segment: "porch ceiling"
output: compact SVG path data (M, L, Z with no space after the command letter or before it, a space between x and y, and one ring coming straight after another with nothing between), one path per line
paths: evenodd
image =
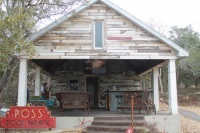
M74 60L66 59L32 59L31 61L39 66L45 71L51 73L52 75L56 74L57 71L64 72L68 72L73 71L80 72L80 71L84 72L84 61L86 61L82 59L77 60L73 59ZM116 72L118 69L118 72L117 73L127 72L127 70L129 70L133 71L138 75L164 62L166 60L106 60L106 62L110 62L111 63L107 63L106 68L107 69L106 73L108 73L108 68L109 66L109 70L112 69L117 69L112 71ZM73 66L72 63L72 62L75 62ZM70 64L70 69L69 67ZM110 72L109 73L113 73L111 72ZM120 68L120 72L119 71Z

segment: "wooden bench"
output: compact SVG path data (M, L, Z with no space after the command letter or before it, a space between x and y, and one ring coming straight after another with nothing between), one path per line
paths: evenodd
M62 113L64 109L85 109L86 115L89 115L89 110L90 106L89 101L90 97L89 93L85 92L59 92L61 93L56 93L56 96L60 104L60 111L61 111L60 115L62 116Z

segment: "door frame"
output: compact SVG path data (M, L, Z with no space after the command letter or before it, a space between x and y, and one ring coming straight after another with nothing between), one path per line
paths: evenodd
M98 82L97 80L98 84L97 82L97 89L98 87L97 92L97 97L98 95L97 100L97 105L93 106L95 107L98 107L99 109L99 97L100 99L99 95L99 91L100 87L99 89L100 85L100 77L98 76L94 76L90 75L92 76L85 76L85 92L89 92L87 90L87 78L97 78Z

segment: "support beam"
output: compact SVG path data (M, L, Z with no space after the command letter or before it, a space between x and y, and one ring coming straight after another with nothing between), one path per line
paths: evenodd
M49 95L49 101L51 98L51 77L49 76L47 81L48 85L47 83L48 87Z
M36 70L36 74L35 85L35 96L40 96L40 85L41 87L40 82L41 69L38 67L36 67L35 70Z
M178 114L178 109L177 94L177 88L176 73L176 69L175 60L169 60L168 67L168 83L169 91L168 89L169 95L169 110L170 114Z
M159 92L158 79L159 73L158 72L158 68L153 68L153 94L154 98L153 96L155 107L156 105L156 111L160 110L159 109Z
M19 71L19 75L18 90L18 99L17 106L26 106L27 102L27 59L20 59Z

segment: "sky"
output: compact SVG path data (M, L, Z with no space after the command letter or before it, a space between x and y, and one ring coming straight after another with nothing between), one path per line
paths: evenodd
M152 20L154 24L155 23L166 26L169 28L172 26L177 26L181 28L185 27L188 25L192 25L192 26L195 32L196 31L200 32L200 0L109 0L112 2L128 12L137 18L144 22L149 24Z

